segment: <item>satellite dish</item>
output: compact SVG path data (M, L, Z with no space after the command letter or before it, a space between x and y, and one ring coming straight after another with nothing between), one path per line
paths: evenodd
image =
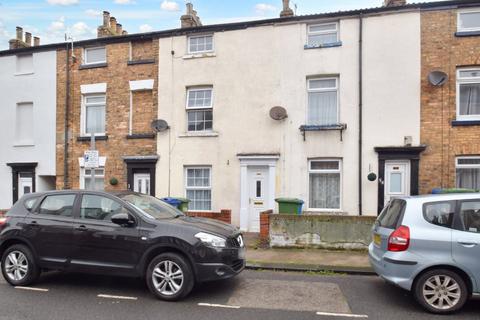
M280 106L276 106L272 108L271 108L269 113L271 118L275 120L282 120L288 117L286 110L286 109Z
M156 132L162 132L168 129L169 128L168 124L165 120L161 119L159 119L152 121L151 126L151 128Z
M447 80L448 79L448 75L445 72L441 71L433 71L429 73L428 77L429 83L435 86L440 86L444 84Z

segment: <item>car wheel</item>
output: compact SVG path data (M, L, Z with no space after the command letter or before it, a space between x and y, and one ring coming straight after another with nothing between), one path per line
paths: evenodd
M429 271L421 275L415 284L414 293L416 300L428 311L433 313L442 314L451 313L457 311L463 307L469 296L468 288L463 278L456 273L452 271L444 269L438 269Z
M147 284L151 292L159 298L163 300L174 301L181 299L188 295L192 290L194 283L194 278L192 270L188 261L181 255L173 253L164 253L155 257L150 263L147 269L146 278Z
M14 286L25 286L34 283L38 278L40 274L40 270L36 264L35 260L31 251L27 246L18 244L10 247L3 254L1 262L2 266L2 272L4 277L7 282Z

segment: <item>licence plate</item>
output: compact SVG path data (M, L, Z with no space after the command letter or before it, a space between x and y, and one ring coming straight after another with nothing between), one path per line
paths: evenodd
M373 237L373 241L375 245L380 246L381 244L381 238L380 234L374 234Z

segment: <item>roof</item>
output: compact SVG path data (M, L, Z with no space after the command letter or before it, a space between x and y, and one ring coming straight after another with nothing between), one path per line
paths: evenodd
M144 33L129 34L125 35L90 39L78 41L74 41L74 46L80 46L106 44L124 42L135 40L161 38L184 35L186 34L204 32L219 32L246 29L252 27L256 27L276 24L297 22L319 19L339 18L363 15L367 15L387 13L416 10L438 10L462 7L467 7L480 6L480 0L449 0L421 3L412 3L401 6L367 8L351 10L330 12L315 14L304 15L249 21L231 23L207 25L190 28L180 28ZM31 47L5 50L0 51L0 56L21 53L54 50L63 48L70 43L62 42Z

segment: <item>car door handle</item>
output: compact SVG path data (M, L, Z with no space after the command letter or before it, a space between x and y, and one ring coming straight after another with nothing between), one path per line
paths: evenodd
M32 221L28 223L28 225L34 227L38 227L39 225L37 221Z
M465 247L473 247L477 245L478 243L477 241L473 240L463 240L461 239L457 241L459 244Z
M80 226L75 228L75 230L80 231L87 231L88 229L86 226L82 225Z

